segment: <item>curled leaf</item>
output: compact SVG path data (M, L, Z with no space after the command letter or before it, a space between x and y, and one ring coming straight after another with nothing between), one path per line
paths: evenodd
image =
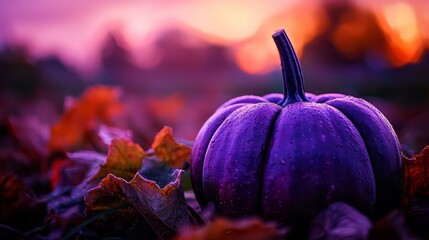
M187 226L189 221L183 191L180 185L180 178L183 174L183 170L175 170L172 176L172 181L161 189L155 182L144 178L138 172L130 182L110 174L100 182L98 186L88 191L85 197L86 208L86 212L90 214L91 212L105 210L119 204L129 203L145 219L152 229L156 232L159 237L164 238L172 236L179 227Z
M265 223L257 218L251 218L234 221L222 218L216 218L214 221L203 227L197 228L192 228L184 229L176 239L177 240L185 240L189 239L200 240L248 240L250 239L257 240L284 239L286 231L278 230L274 224L270 223Z
M409 204L416 194L429 195L429 146L426 146L419 155L413 156L415 157L409 158L403 156L404 168L405 176L404 193L403 202L406 206Z
M145 156L143 149L137 144L127 139L114 139L109 147L107 158L104 164L92 166L89 170L84 180L73 190L72 197L74 199L81 199L89 189L94 187L105 177L109 174L112 174L116 176L130 181L134 176L142 167L142 161ZM100 158L94 158L94 161L100 161Z
M152 147L154 150L157 157L161 159L167 163L171 166L177 168L181 168L185 162L190 161L191 148L185 145L177 143L173 136L173 131L171 127L165 126L155 137Z

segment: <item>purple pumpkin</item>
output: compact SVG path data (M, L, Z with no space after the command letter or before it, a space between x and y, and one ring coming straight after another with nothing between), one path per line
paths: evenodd
M191 160L191 174L193 189L200 204L204 207L209 203L213 204L217 213L229 217L256 215L290 224L309 220L331 203L339 201L345 202L369 215L382 215L400 205L403 181L402 166L399 141L391 125L379 110L365 100L340 94L329 94L317 95L305 93L301 68L291 44L283 29L275 33L273 37L280 54L283 74L284 94L270 94L262 97L256 96L241 96L228 101L218 108L202 127L195 140Z

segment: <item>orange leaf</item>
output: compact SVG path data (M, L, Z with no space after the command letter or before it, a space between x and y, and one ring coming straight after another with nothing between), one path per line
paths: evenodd
M79 100L63 114L59 122L54 125L51 130L51 138L49 144L49 148L51 152L56 150L69 151L75 149L78 145L82 144L90 131L100 122L110 126L113 122L114 118L123 113L124 109L122 105L118 101L120 93L119 88L113 88L99 85L101 86L93 86L85 91Z
M246 240L250 239L255 240L282 239L284 239L285 235L283 231L277 229L274 224L266 223L262 222L260 219L254 218L244 219L235 221L229 220L222 218L216 218L214 221L201 228L195 228L185 229L175 240L184 240L188 239L201 240Z
M429 145L424 148L420 154L410 158L403 156L404 167L405 177L404 192L403 203L408 204L414 197L418 193L427 195L429 192Z
M109 150L106 163L100 166L99 170L92 179L101 179L105 177L110 173L115 175L115 176L130 180L132 179L136 172L140 170L142 165L142 159L144 158L145 154L143 150L139 145L134 143L130 140L126 139L114 139L109 147Z
M173 131L171 127L165 126L155 137L152 147L154 150L157 157L163 160L171 166L177 168L181 168L185 162L190 160L191 148L185 145L177 143L173 136Z

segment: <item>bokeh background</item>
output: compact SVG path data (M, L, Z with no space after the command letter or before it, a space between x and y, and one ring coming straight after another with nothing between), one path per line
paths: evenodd
M172 126L177 137L193 140L202 124L223 101L244 94L262 95L273 92L282 92L280 61L271 35L276 29L285 28L300 58L305 78L306 92L319 93L337 92L362 97L378 107L392 123L407 152L419 152L429 141L429 0L394 1L380 0L343 1L219 0L146 1L142 0L64 0L60 1L42 0L0 0L0 130L6 132L11 119L34 119L34 126L49 135L49 127L57 122L70 103L92 86L101 84L119 88L122 102L127 108L121 121L111 124L132 130L143 145L151 142L153 135L165 125Z

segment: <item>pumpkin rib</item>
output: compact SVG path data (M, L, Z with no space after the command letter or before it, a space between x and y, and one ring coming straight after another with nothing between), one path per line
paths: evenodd
M277 121L275 129L276 134L271 141L269 157L267 163L268 167L264 169L264 179L262 197L265 197L263 205L263 216L269 220L274 219L290 224L311 219L317 212L329 203L336 201L344 201L367 213L372 212L375 201L375 185L370 160L365 150L365 145L359 133L345 116L338 110L330 106L313 103L292 104L284 108ZM351 186L355 191L348 191Z
M247 104L234 104L236 105L225 107L224 109L220 110L210 117L204 124L201 128L194 142L191 158L191 183L195 192L197 200L201 206L205 206L207 202L204 198L205 195L202 188L202 172L207 149L212 138L215 133L218 129L220 125L224 122L227 117L240 108Z
M259 187L256 186L259 180L258 174L261 174L261 159L266 137L272 119L276 112L281 110L280 106L270 103L260 103L256 104L249 104L233 112L222 124L216 131L210 142L206 155L203 170L203 189L206 199L212 199L216 209L220 214L234 217L256 214L255 200L258 195ZM246 159L246 161L241 161L241 159Z
M403 176L402 177L403 168L401 159L399 142L393 128L381 112L362 99L351 97L345 97L347 98L333 99L325 103L342 112L350 120L360 133L363 139L370 158L376 182L376 211L376 215L381 216L387 213L395 207L399 206L402 198Z
M260 216L264 215L263 214L263 209L262 205L263 201L263 196L262 192L263 188L263 184L265 175L265 170L268 160L270 148L271 148L272 138L274 134L275 124L280 115L282 111L282 109L276 113L272 120L270 124L270 128L268 131L268 135L265 143L264 144L265 148L263 151L261 167L261 171L259 181L259 188L258 192L260 193L256 203L256 213Z

